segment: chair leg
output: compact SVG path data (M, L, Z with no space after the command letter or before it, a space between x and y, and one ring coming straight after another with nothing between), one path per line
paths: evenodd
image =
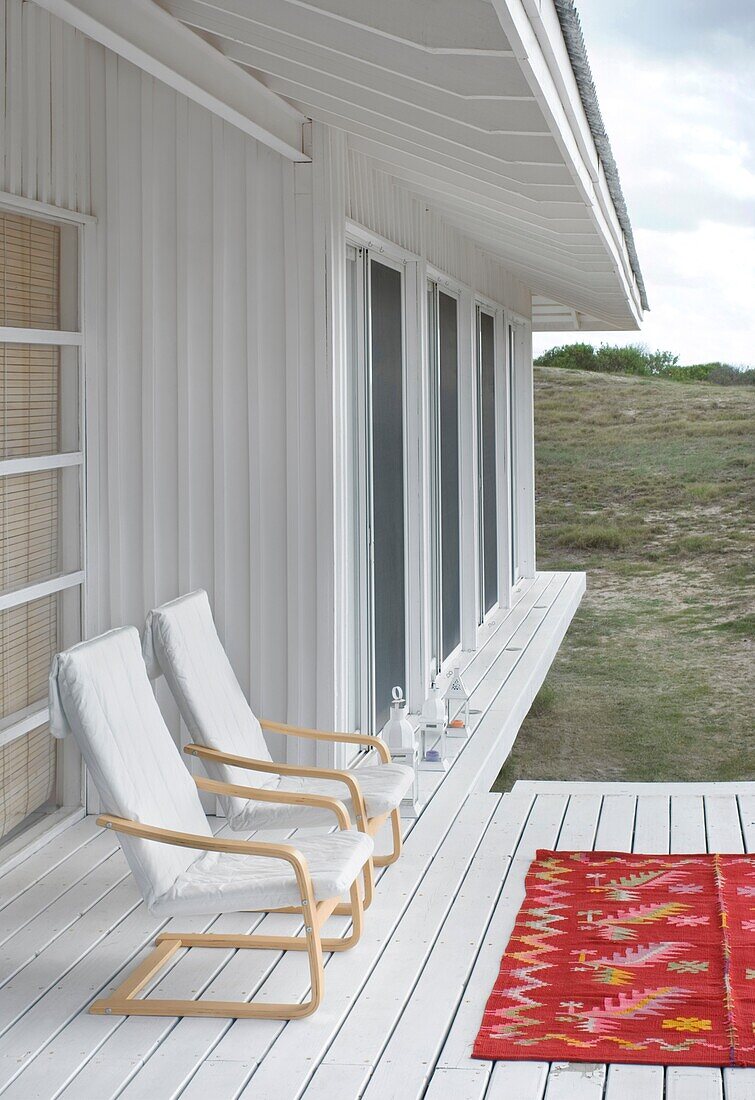
M316 908L303 937L251 935L229 936L209 933L199 934L163 933L157 937L155 948L136 970L108 997L94 1002L89 1009L91 1014L175 1017L251 1018L292 1020L309 1016L320 1006L324 988L323 945L327 944L326 950L343 950L357 942L362 932L362 907L358 889L354 883L351 892L354 925L350 936L343 940L322 940L319 929L335 906L335 899ZM137 998L141 991L179 949L197 946L227 949L248 949L295 950L307 952L310 972L310 997L304 1002L275 1004L205 1000L170 1000Z
M335 908L334 914L338 913L339 909L345 908L348 914L352 916L352 928L350 933L347 937L327 938L321 938L322 951L337 952L348 950L360 940L363 929L363 915L364 907L358 886L355 881L350 890L350 903Z
M391 821L393 841L393 849L388 855L374 856L374 865L380 867L387 866L396 862L401 855L402 845L401 820L398 807L391 812Z
M363 891L362 908L366 911L372 903L374 896L374 866L372 857L364 864L363 875ZM353 910L352 902L341 902L336 907L334 911L334 915L351 915Z

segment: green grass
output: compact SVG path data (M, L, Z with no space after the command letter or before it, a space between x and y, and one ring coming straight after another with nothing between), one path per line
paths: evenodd
M508 790L517 779L714 781L755 778L755 572L753 565L755 538L755 391L750 387L722 387L544 368L535 368L538 543L538 566L542 569L585 569L589 589L494 788Z

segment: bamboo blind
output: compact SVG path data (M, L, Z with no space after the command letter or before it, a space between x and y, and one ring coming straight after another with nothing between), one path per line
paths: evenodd
M47 803L53 799L55 794L56 766L55 743L47 724L0 748L0 836L4 836Z
M0 477L0 588L9 589L46 579L58 571L59 522L58 516L59 487L63 474L56 470Z
M60 439L60 349L51 345L0 344L0 459L57 453ZM0 476L0 589L7 590L47 578L58 571L60 532L60 487L63 473L57 470ZM60 231L55 225L19 215L0 214L0 326L59 329ZM46 701L49 666L57 649L59 596L52 595L0 612L0 718L7 718L26 708ZM0 747L0 838L54 799L56 783L56 746L46 724Z
M58 595L50 595L34 601L0 612L0 655L2 659L2 698L0 706L0 718L5 718L35 703L45 705L47 698L47 680L52 659L56 653L57 631Z
M60 265L60 227L53 224L18 214L0 213L0 326L60 329L59 269Z
M23 457L57 453L60 448L60 350L57 346L35 345L0 344L0 458Z

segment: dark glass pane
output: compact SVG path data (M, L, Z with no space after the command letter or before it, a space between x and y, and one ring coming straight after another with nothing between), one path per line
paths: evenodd
M440 441L442 594L442 624L443 658L447 657L460 642L460 532L459 475L457 300L441 292L438 297L440 364Z
M374 606L373 610L376 720L378 730L388 718L392 686L398 684L405 688L406 655L405 650L404 494L403 369L402 350L402 284L400 272L373 260L370 267L371 330L372 476L374 563Z
M481 530L483 553L483 607L486 614L498 601L497 524L496 439L494 317L481 311L479 348L480 358L479 389L481 483L481 509L482 517Z

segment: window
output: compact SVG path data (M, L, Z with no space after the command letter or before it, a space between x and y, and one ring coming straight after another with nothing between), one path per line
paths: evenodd
M430 395L431 484L431 574L433 578L436 664L438 668L454 651L461 642L461 594L459 438L459 398L458 299L442 290L432 281L428 291Z
M498 545L497 500L496 397L495 362L495 317L478 305L477 310L477 431L478 457L478 507L479 525L478 540L479 622L482 623L486 615L498 602Z
M80 345L78 294L78 227L6 210L0 209L0 845L64 801L60 748L48 728L47 685L50 662L56 652L80 639L83 572L82 500L83 492L83 459L80 416Z

